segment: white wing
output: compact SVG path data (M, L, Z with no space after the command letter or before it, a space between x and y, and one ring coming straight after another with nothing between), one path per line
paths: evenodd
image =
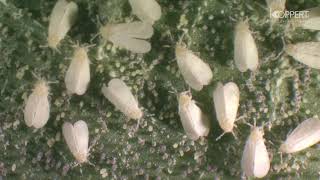
M216 112L217 119L222 129L226 132L231 132L233 129L234 124L237 114L239 103L240 93L238 88L236 84L232 82L230 82L223 86L220 82L218 85L213 94L214 100L214 104Z
M219 82L217 85L217 86L213 93L213 97L215 110L217 119L221 127L224 131L228 128L223 128L225 127L226 115L226 106L223 84Z
M134 22L130 23L116 24L107 25L107 34L102 33L102 35L110 41L115 45L129 50L135 53L145 53L150 51L151 49L151 45L148 41L142 40L145 39L150 38L153 34L153 28L150 24L141 22Z
M176 55L177 61L180 71L188 85L189 85L194 89L198 91L202 89L204 85L208 85L209 84L211 80L213 75L209 65L204 62L200 58L196 56L189 50L180 46L176 46Z
M84 121L80 120L81 121L77 121L73 126L70 122L65 122L63 125L63 134L69 148L72 153L77 160L77 161L81 163L87 161L88 151L89 134L87 125Z
M298 125L292 133L288 136L286 140L282 146L287 148L283 150L287 153L291 153L299 151L311 146L315 144L320 141L320 120L313 118L311 118L304 121L299 125Z
M80 153L81 154L87 154L88 152L89 134L87 125L85 121L80 120L75 123L73 127L74 129L74 134L77 140L78 150Z
M244 72L248 70L246 69L251 69L249 70L254 71L257 69L258 65L258 52L255 41L254 40L249 29L248 25L244 22L239 22L236 28L236 30L234 44L234 57L235 63L239 70L239 71Z
M117 46L121 48L123 48L131 51L135 53L146 53L150 51L151 49L151 44L147 41L140 39L131 38L124 35L122 36L116 36L110 37L110 41Z
M77 139L74 132L73 125L71 123L67 122L66 121L63 125L62 132L63 130L63 135L68 146L70 150L74 156L79 152L78 144L77 143Z
M225 84L223 88L224 89L224 93L225 105L226 120L230 122L227 123L231 123L233 124L236 118L239 105L239 102L240 94L238 86L234 83L232 82L228 82L230 83Z
M259 139L256 143L255 147L254 166L253 173L254 171L254 176L258 178L262 178L262 177L266 176L270 168L270 162L268 153L263 139Z
M209 132L209 124L208 120L203 114L201 110L195 103L192 99L189 103L185 104L183 104L179 103L179 113L182 124L187 135L190 139L195 140L202 136L207 136Z
M252 130L250 135L246 142L241 163L242 168L246 175L246 176L251 177L256 177L261 178L265 176L268 172L270 168L270 162L268 153L266 147L264 143L263 134L256 128Z
M161 15L161 8L159 4L154 0L129 0L129 2L132 8L133 14L137 15L139 19L145 22L152 24L159 19L160 19Z
M78 8L77 4L73 2L69 2L65 0L58 0L50 16L50 19L48 33L48 43L50 47L54 47L54 49L57 45L65 36L75 22L78 12Z
M24 118L27 126L31 127L32 126L36 128L40 128L44 126L47 122L49 118L49 114L50 110L49 103L47 96L41 95L38 94L33 92L29 97L27 101L24 113Z
M74 93L79 94L77 95L82 95L86 92L88 84L89 84L90 80L90 68L89 61L86 51L85 54L81 53L82 56L77 56L75 52L75 54L67 71L65 78L65 82L67 89L71 94ZM80 51L82 51L81 48Z
M286 49L286 52L295 59L300 62L309 66L313 68L320 69L320 42L301 42L303 43L299 43L292 45L288 45Z
M129 88L122 80L118 79L113 79L108 83L108 87L103 86L102 91L105 97L109 99L118 109L129 117L135 119L140 119L142 116L142 112L138 106L138 102L137 101L134 97Z

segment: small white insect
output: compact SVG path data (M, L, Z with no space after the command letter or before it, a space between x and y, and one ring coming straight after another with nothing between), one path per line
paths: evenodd
M231 82L228 83L223 86L223 84L219 82L216 88L213 93L213 98L217 119L221 128L223 129L224 133L233 132L234 123L236 119L238 109L239 105L240 93L238 86L235 83Z
M304 121L294 129L294 131L288 136L286 140L280 147L280 151L284 153L292 153L300 151L305 149L319 142L320 140L320 120L316 118L311 118Z
M62 132L63 130L63 135L68 146L73 155L76 159L78 163L83 163L88 161L89 148L88 147L89 138L89 134L87 125L85 121L79 120L73 125L68 122L64 122Z
M115 46L129 50L135 53L146 53L150 51L151 49L151 44L147 41L145 39L151 38L153 34L153 27L149 23L139 22L132 22L130 23L112 24L108 24L101 28L100 29L100 33L104 39L105 39L112 42Z
M73 25L74 24L78 14L78 7L76 3L65 0L58 0L54 7L50 16L49 26L48 31L48 46L52 48L57 49L58 43L62 40Z
M298 61L302 63L311 67L311 68L320 69L320 42L301 42L303 43L292 44L288 45L285 50L287 54L288 54Z
M209 65L204 62L203 60L198 57L191 51L182 46L182 45L178 44L175 49L175 53L178 65L178 66L183 77L187 84L192 88L197 91L200 91L203 87L204 86L209 84L212 79L213 75Z
M71 63L67 71L65 78L65 82L68 93L73 94L82 95L86 92L88 85L90 81L90 61L87 54L87 49L84 47L76 47L75 50Z
M269 10L270 18L271 18L271 22L272 24L279 20L279 18L281 18L283 16L285 8L286 0L266 0Z
M247 21L240 21L236 26L235 30L234 49L234 56L235 64L239 70L239 71L244 72L248 70L255 71L257 70L259 62L258 54L258 50L257 49L256 44L250 30L249 31L249 26Z
M250 135L247 140L245 146L241 162L241 166L246 176L251 177L261 178L267 175L268 172L270 168L270 161L266 146L265 147L263 135L264 135L262 128L257 127L253 127L251 131Z
M135 14L141 21L149 23L152 25L156 21L160 19L162 14L160 5L158 4L156 0L129 0L129 2L132 8L133 14Z
M307 13L303 14L303 17L300 16L291 18L287 26L287 31L289 31L298 27L300 27L304 29L316 30L320 30L320 7L317 7L309 9L303 11Z
M103 95L113 104L114 104L117 109L118 109L123 113L130 118L135 119L141 119L143 115L143 114L142 110L138 107L138 102L133 95L130 90L128 86L120 79L113 79L108 83L108 87L104 86L103 84L102 91Z
M184 92L180 93L179 98L179 113L182 124L185 131L188 137L193 140L197 140L199 137L208 135L210 129L210 125L208 120L206 116L202 113L201 109L197 106L194 100L192 100L192 97L189 91Z
M24 117L26 124L28 127L41 128L46 124L49 118L50 108L48 97L49 91L49 87L48 87L46 82L42 80L41 80L36 83L32 93L31 94L28 98L26 104L24 112Z

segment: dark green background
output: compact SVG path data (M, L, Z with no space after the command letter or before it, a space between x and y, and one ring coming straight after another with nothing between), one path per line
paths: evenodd
M109 22L118 23L138 20L131 13L130 4L125 0L74 0L79 6L79 19L59 47L60 53L46 47L48 18L56 1L48 0L7 0L6 6L0 1L0 169L0 175L8 179L102 179L100 170L105 169L108 174L107 179L139 179L160 177L164 179L176 179L182 176L191 179L212 179L217 176L223 179L239 179L241 175L240 162L245 141L251 129L243 122L253 123L255 121L260 125L271 122L265 129L266 144L273 162L267 178L317 179L319 175L319 148L315 146L295 155L284 155L281 163L278 148L288 133L302 121L307 118L319 115L319 87L320 75L318 70L311 69L301 64L284 54L276 57L283 50L282 37L288 43L319 40L319 33L299 29L293 30L290 36L283 34L287 19L282 19L280 23L270 27L268 10L264 1L182 0L158 0L163 12L162 18L154 24L155 33L151 40L153 49L143 56L114 48L109 42L106 47L100 36L91 40L97 33L100 26ZM177 113L177 101L175 92L189 90L178 70L174 54L174 46L184 31L186 35L182 41L210 65L214 73L213 82L200 92L192 92L194 98L212 122L210 135L195 142L188 140L185 135ZM222 133L216 121L212 99L212 92L218 81L226 82L233 81L238 84L241 94L238 116L247 116L244 120L238 121L236 130L237 141L229 133L216 143L215 138ZM73 52L72 45L78 41L82 44L97 44L88 51L91 62L91 81L86 95L67 97L64 81L64 76ZM256 73L241 73L235 68L233 60L233 32L236 21L249 18L249 22L259 50L260 66ZM135 129L137 122L127 120L100 92L103 83L107 83L113 77L122 77L137 96L146 116L140 123L139 129ZM37 131L26 126L23 119L24 101L31 92L36 79L31 72L54 83L50 83L50 94L51 110L50 118L45 127ZM88 123L90 134L90 143L97 142L93 147L89 159L95 166L87 164L66 170L74 160L61 134L61 127L64 121L74 122L80 119L84 120ZM318 6L320 0L289 0L286 5L288 10L302 10Z

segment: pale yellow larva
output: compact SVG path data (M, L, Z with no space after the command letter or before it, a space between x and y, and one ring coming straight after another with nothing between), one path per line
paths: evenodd
M179 98L179 114L181 121L182 124L187 136L191 139L196 140L200 137L209 135L208 134L210 129L210 125L208 120L206 116L202 113L201 109L197 106L195 102L192 98L189 91L184 92L180 93Z
M114 45L131 51L135 53L146 53L150 51L151 49L151 44L145 39L151 38L153 34L153 27L149 23L139 22L132 22L130 23L112 24L108 24L101 28L100 29L100 33L105 40L111 41Z
M189 86L193 89L197 91L200 91L203 87L203 86L207 85L211 82L213 75L212 70L211 72L210 66L197 56L191 51L179 44L177 44L175 49L175 53L179 69L184 79Z
M280 151L284 153L292 153L300 151L305 149L319 142L320 140L320 120L316 118L311 118L304 121L294 129L294 131L290 133L285 141L280 147Z
M103 85L102 90L103 95L118 109L128 117L132 119L141 119L143 115L142 111L139 107L138 102L131 92L128 86L120 79L112 79L108 84L108 86Z
M292 44L288 45L285 50L287 54L288 54L294 58L296 60L302 63L311 67L311 68L320 69L320 42L300 42L302 43Z
M129 0L129 2L132 8L133 14L134 14L142 21L147 23L154 24L154 22L160 19L162 13L161 12L161 8L159 4L158 4L156 0Z
M50 110L49 99L48 101L49 88L46 82L42 80L41 80L36 83L32 93L31 94L28 98L26 104L24 111L24 116L25 122L28 127L41 128L46 124L49 118Z
M266 176L269 171L270 167L270 161L268 152L266 147L264 143L263 132L262 128L257 127L253 127L249 136L246 142L241 162L241 166L243 171L247 177L252 177L261 178L265 176Z
M224 85L223 84L219 82L216 88L213 93L213 98L216 115L218 121L221 128L223 129L224 133L234 132L233 131L234 124L237 116L238 106L239 108L240 92L238 87L235 83L231 82L230 82Z
M90 61L87 54L87 49L84 47L76 47L72 58L71 63L66 73L65 80L66 87L69 94L73 94L82 95L86 92L88 85L90 81Z
M235 30L234 49L234 56L235 64L239 71L244 72L248 70L248 69L252 71L256 71L259 63L258 52L255 41L249 29L249 26L247 21L240 21L236 26Z
M73 124L72 126L72 124L68 122L64 122L62 130L64 138L71 152L79 164L80 163L84 163L88 161L89 150L88 146L89 140L89 134L87 125L85 121L80 120Z
M77 4L71 1L63 0L58 0L54 7L50 16L48 32L48 46L52 48L57 49L57 47L60 42L66 35L75 22L76 19L78 14L78 8Z

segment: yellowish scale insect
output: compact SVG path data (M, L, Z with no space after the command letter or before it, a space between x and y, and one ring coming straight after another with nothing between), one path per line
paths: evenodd
M135 53L146 53L150 51L151 49L151 44L145 39L151 38L153 34L153 28L151 24L142 22L133 22L129 23L113 24L108 24L101 28L100 29L100 33L104 39L105 39L112 42L115 46L129 50Z
M108 84L108 86L103 85L102 90L103 95L118 109L128 117L132 119L141 119L143 115L142 111L139 107L138 102L131 92L128 86L120 79L112 79Z
M63 0L58 0L54 7L50 16L48 32L48 46L52 48L57 49L57 47L60 42L66 35L75 22L76 19L78 14L78 8L77 4L71 1Z
M319 142L320 140L320 120L316 118L311 118L304 121L294 129L294 131L290 133L285 141L280 147L280 151L284 153L294 153L305 149Z
M84 47L76 47L74 53L71 63L67 71L65 78L65 82L68 93L71 94L83 95L86 91L89 83L90 81L90 61L87 54L87 49Z
M268 152L266 147L264 143L263 133L263 129L258 127L253 127L249 136L246 142L241 162L241 166L243 171L247 177L250 177L261 178L267 175L269 171L270 167L270 161Z
M239 70L239 71L244 72L248 70L248 69L252 71L256 71L259 63L258 52L255 41L250 30L249 31L249 26L247 21L240 21L236 26L235 30L234 49L234 56L235 64Z
M162 13L161 12L161 8L159 4L158 4L156 0L129 0L129 2L132 8L133 14L134 14L142 21L147 23L154 24L154 22L160 19Z
M201 59L197 56L191 51L179 44L177 46L176 44L175 53L179 69L184 79L189 86L193 89L197 91L200 91L203 87L203 86L207 85L211 82L213 75L209 65L207 64Z
M287 25L287 31L293 30L298 27L305 29L316 30L320 30L320 7L316 7L314 8L308 9L304 11L305 13L300 16L294 17L291 18Z
M284 14L285 7L286 1L287 0L266 0L268 7L271 20L271 24L273 24L279 20L279 18L281 18Z
M89 138L89 134L87 125L85 121L80 120L78 121L72 125L72 124L68 122L64 122L62 130L64 138L71 152L77 161L77 162L81 164L82 163L88 162L89 148L88 149Z
M31 94L28 98L26 104L24 112L24 116L25 122L28 127L41 128L46 124L49 118L50 108L48 97L49 92L49 88L46 82L42 80L41 80L36 83L32 93Z
M224 85L223 84L219 82L216 88L213 93L213 98L216 115L218 121L221 128L223 129L224 133L216 139L220 139L225 133L233 133L234 124L236 120L237 113L239 105L240 96L240 92L238 87L235 83L231 82L228 83Z
M296 60L306 65L312 67L310 68L320 69L320 42L301 42L303 43L292 44L288 45L285 50L287 54L288 54L294 58Z
M208 134L210 129L210 125L208 120L206 116L202 113L201 109L197 106L194 100L192 100L192 97L189 91L184 92L180 93L179 98L179 113L181 121L182 124L187 136L191 139L196 140L200 137L209 135Z

